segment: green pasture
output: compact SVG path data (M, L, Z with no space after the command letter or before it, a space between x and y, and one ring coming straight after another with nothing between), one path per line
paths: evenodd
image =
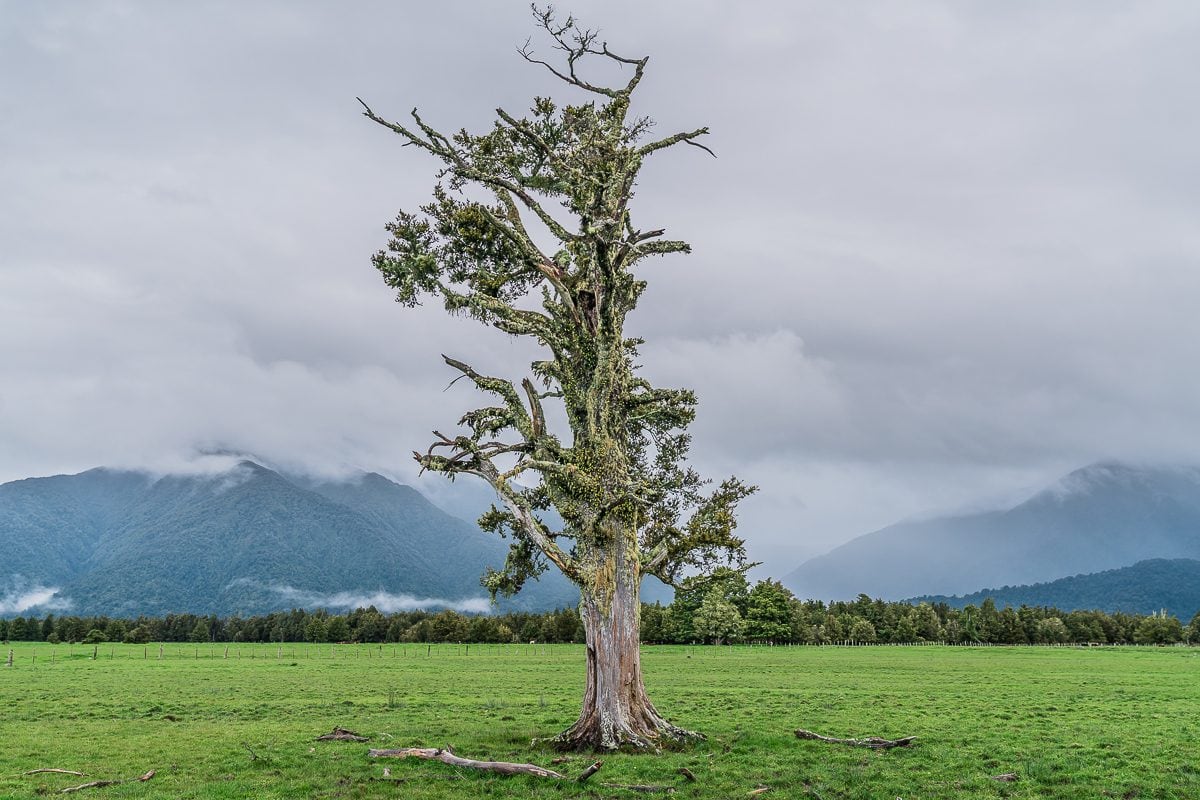
M582 691L583 647L574 645L384 645L380 646L228 645L164 645L80 645L14 644L12 668L0 657L0 797L38 797L91 780L135 777L153 768L153 780L86 790L81 797L280 798L645 797L601 783L672 785L678 798L708 798L771 797L786 798L1200 798L1200 650L1192 648L712 647L644 647L647 686L659 709L679 724L708 733L708 741L691 749L654 756L609 755L599 773L584 785L527 778L504 778L424 761L371 761L367 747L452 746L460 756L550 764L557 754L530 744L532 739L554 734L574 720ZM879 752L795 739L797 727L833 736L919 736L916 747ZM371 744L313 741L337 725L371 736ZM555 769L574 776L594 759L574 755ZM47 766L84 771L89 777L22 773ZM699 779L689 784L676 772L683 766ZM997 782L991 776L1012 772L1016 782Z

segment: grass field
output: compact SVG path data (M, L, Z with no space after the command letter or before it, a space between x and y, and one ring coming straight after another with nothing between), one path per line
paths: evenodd
M92 646L15 644L13 668L0 667L0 797L36 797L90 780L134 777L154 768L153 780L87 790L82 797L284 798L643 797L599 782L673 784L679 798L738 798L766 785L766 798L1200 798L1200 649L1133 649L885 647L853 648L645 647L646 684L658 707L677 723L707 732L709 741L687 751L653 756L607 755L603 769L586 785L494 776L423 761L372 761L367 747L452 746L460 756L549 763L557 754L529 745L531 738L554 734L574 720L582 693L581 646L419 645L378 646L230 645L205 646L159 645L100 645L94 661ZM797 726L833 736L919 736L917 747L880 752L798 740L791 733ZM337 724L373 737L371 744L312 741ZM45 766L84 771L89 777L20 773ZM556 769L573 776L593 760L579 755ZM989 776L1017 772L1017 782L999 783ZM687 784L676 772L684 766L700 780Z

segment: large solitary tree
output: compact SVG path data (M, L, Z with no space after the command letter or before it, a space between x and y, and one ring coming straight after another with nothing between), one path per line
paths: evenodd
M479 520L482 527L510 539L507 562L481 579L493 596L511 594L552 565L579 587L587 647L587 679L582 711L576 723L553 740L562 749L654 748L666 741L700 736L669 723L655 708L644 690L639 657L639 587L644 576L654 575L669 584L726 563L744 565L744 542L735 536L735 506L754 489L733 478L712 487L685 464L696 400L691 390L656 387L638 373L637 349L642 340L627 336L623 326L647 286L640 273L650 258L689 251L691 247L635 220L630 205L644 160L678 145L700 145L707 127L654 138L651 119L631 116L631 102L649 59L618 56L591 31L535 7L535 21L552 43L556 57L544 61L527 45L518 51L528 62L546 68L580 98L570 105L538 97L525 117L497 109L495 126L483 133L442 133L413 110L410 123L385 120L364 103L365 115L442 162L432 202L389 223L390 243L373 261L401 303L412 307L426 294L442 299L448 312L466 314L507 334L535 339L546 354L520 382L484 374L462 361L444 355L445 362L495 401L463 415L456 434L441 434L416 460L427 470L482 478L492 486L501 502ZM589 73L599 65L625 73L615 86ZM561 403L562 432L553 431L547 403ZM548 510L555 509L561 524L547 524Z

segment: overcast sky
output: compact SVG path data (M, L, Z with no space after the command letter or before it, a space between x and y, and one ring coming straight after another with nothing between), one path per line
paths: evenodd
M709 125L716 160L691 147L660 153L642 174L634 223L691 241L695 253L643 264L650 289L627 330L646 337L645 372L655 384L693 386L701 397L693 451L699 468L716 478L733 472L762 487L741 515L752 554L776 577L829 546L903 518L1012 497L1098 458L1200 462L1200 47L1200 5L1193 2L644 2L562 3L624 54L652 56L636 109L657 119L660 133ZM433 307L400 308L369 263L390 218L428 198L437 165L360 115L356 94L392 118L415 107L442 129L485 129L497 106L519 113L536 94L579 99L514 51L534 31L526 3L0 2L0 481L109 465L176 468L207 447L253 452L282 465L325 471L364 468L415 481L410 454L476 402L437 357L445 351L490 372L521 377L531 357L527 346ZM442 483L418 484L447 503Z

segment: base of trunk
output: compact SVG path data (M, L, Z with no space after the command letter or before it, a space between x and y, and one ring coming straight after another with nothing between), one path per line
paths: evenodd
M659 716L656 710L651 707L642 710L636 723L594 710L590 713L585 712L570 728L543 742L560 751L611 751L656 752L663 748L680 747L707 738L701 733L687 730L674 725Z

